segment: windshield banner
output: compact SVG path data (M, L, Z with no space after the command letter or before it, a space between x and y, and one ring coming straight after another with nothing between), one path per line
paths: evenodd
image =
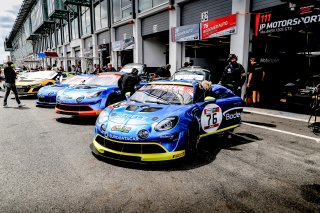
M177 92L181 92L179 91L185 92L191 94L193 94L194 90L193 87L189 86L177 85L167 85L157 84L155 85L150 85L153 87L151 87L152 89L165 90ZM142 90L146 90L151 88L146 87L143 87L143 88L140 89Z
M235 34L236 32L236 26L237 14L233 14L233 15L223 17L207 21L201 23L201 39L206 39L211 38L228 35Z
M174 38L176 42L181 42L188 41L199 40L200 34L199 29L200 31L200 25L198 24L192 24L194 25L189 25L177 27L175 29L175 33L174 31L175 38Z

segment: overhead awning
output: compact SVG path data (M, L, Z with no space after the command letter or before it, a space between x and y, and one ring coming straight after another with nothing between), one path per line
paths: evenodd
M57 53L58 52L45 52L43 53L47 56L45 57L59 57Z

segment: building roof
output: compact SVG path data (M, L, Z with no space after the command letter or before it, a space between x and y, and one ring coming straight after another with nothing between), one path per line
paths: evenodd
M24 23L27 17L31 10L33 5L35 4L36 0L24 0L22 4L16 19L14 23L13 27L9 35L8 40L12 42L14 38L18 32L21 27Z

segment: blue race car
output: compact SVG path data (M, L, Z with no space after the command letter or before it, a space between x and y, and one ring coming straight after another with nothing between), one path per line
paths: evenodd
M108 72L93 76L85 81L85 83L80 85L76 85L72 87L67 88L58 92L57 97L57 103L55 109L56 112L62 114L78 116L97 116L105 108L109 105L117 102L121 100L121 94L118 87L118 81L122 74L114 72Z
M220 85L213 85L208 96L200 100L197 98L200 90L197 82L179 81L155 81L147 84L141 88L126 101L121 102L108 106L105 110L101 112L96 122L92 151L96 155L125 161L144 162L165 161L177 159L194 152L200 139L204 137L219 133L224 134L239 126L241 121L241 113L243 109L243 101L230 90Z
M82 84L83 83L89 78L94 75L85 74L81 74L83 75L77 75L70 78L64 81L60 84L53 85L42 87L39 91L37 95L38 100L37 100L36 104L40 106L55 106L56 104L56 98L57 92L64 89L69 86Z

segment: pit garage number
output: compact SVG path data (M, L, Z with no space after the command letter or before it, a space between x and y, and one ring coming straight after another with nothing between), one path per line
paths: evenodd
M217 130L219 127L222 121L223 116L221 108L218 105L214 104L208 104L203 110L201 116L201 126L204 132L211 133Z

